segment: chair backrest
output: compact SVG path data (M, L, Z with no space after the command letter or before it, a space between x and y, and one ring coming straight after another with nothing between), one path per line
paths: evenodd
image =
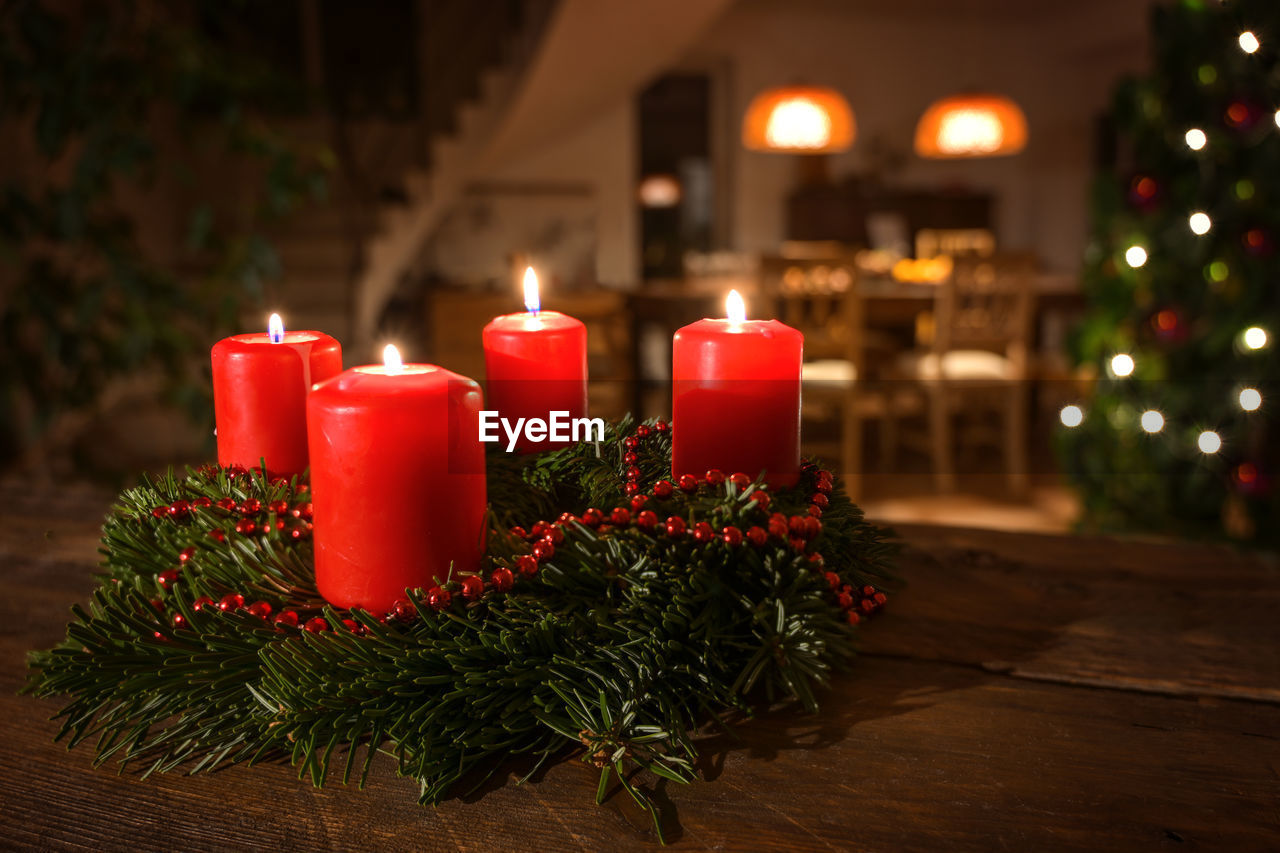
M776 317L788 325L798 329L805 335L804 351L806 360L837 358L850 360L863 376L863 305L857 286L856 267L851 256L794 259L778 256L763 256L760 265L760 292L772 303Z
M1032 277L1035 267L1034 257L1029 254L999 254L981 258L957 258L950 278L940 286L936 300L933 350L938 353L959 349L980 349L1002 352L1021 366L1025 366L1031 332L1032 306Z

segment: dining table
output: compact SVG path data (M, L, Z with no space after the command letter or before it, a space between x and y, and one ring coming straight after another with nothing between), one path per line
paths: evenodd
M901 582L893 587L884 613L860 628L853 665L832 675L815 714L784 703L698 732L697 780L685 785L636 776L657 804L666 845L677 850L1280 850L1280 561L1275 554L1210 543L1093 535L1049 535L903 523L894 530ZM421 807L416 784L397 776L394 759L376 761L367 786L313 786L285 761L188 776L93 765L92 749L54 743L60 701L21 695L29 650L49 647L63 636L71 605L85 602L95 582L99 528L112 494L90 485L0 484L0 847L33 850L658 850L661 846L651 819L615 784L596 805L597 772L571 751L528 776L528 763L514 760L477 790Z

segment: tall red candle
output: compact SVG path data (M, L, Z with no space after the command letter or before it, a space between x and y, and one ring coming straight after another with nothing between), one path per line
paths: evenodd
M268 333L238 334L215 343L211 354L219 465L253 467L265 463L268 472L283 476L301 474L308 466L306 410L307 395L312 385L342 372L342 350L338 340L316 331L285 331L278 315L272 315Z
M318 386L308 400L316 581L320 593L337 608L361 607L373 613L385 613L412 588L429 588L461 573L478 571L483 550L486 495L484 454L478 434L482 395L477 382L430 364L398 365L399 357L389 346L386 365L355 367Z
M548 420L551 412L567 412L569 418L585 418L587 407L587 369L586 328L581 321L555 311L540 311L537 280L531 268L526 271L524 284L527 312L496 317L484 329L482 335L486 366L486 387L489 406L513 426L519 418ZM515 446L522 453L562 447L571 442L530 442L522 436Z
M704 319L679 329L673 340L672 472L676 476L691 474L700 477L713 468L728 474L743 472L753 477L765 471L770 485L793 485L798 479L800 459L800 398L803 333L776 320L748 321L736 290L730 294L730 319Z

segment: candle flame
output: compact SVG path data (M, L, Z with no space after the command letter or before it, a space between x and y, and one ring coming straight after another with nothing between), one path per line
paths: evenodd
M531 266L526 268L524 275L523 282L524 301L526 308L530 313L537 314L540 309L539 283L536 274Z
M396 346L392 344L389 344L384 348L383 355L384 364L387 374L399 374L403 372L403 364L401 356Z
M281 316L277 313L271 313L268 324L268 333L270 342L275 343L281 343L284 339L284 325Z
M744 301L741 295L735 289L730 291L726 299L726 310L728 319L731 323L738 324L745 322L746 318L746 310Z

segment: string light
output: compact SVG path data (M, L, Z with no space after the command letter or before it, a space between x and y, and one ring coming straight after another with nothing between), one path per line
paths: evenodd
M1195 212L1189 218L1188 223L1191 230L1197 235L1204 235L1211 229L1212 225L1210 217L1206 214L1202 212Z
M1259 391L1254 388L1249 387L1242 389L1239 393L1238 400L1239 404L1243 410L1252 412L1260 408L1262 401L1262 397Z
M1207 137L1203 130L1196 128L1192 128L1187 131L1184 138L1187 146L1191 149L1197 151L1203 149L1207 142ZM1280 126L1280 111L1277 112L1277 122Z
M1198 447L1204 454L1212 454L1216 453L1220 450L1222 443L1220 436L1215 431L1207 430L1200 433L1197 440Z
M1246 53L1251 54L1257 51L1260 46L1259 39L1250 31L1245 31L1240 34L1238 41L1240 48Z
M1268 342L1268 335L1264 329L1255 326L1247 329L1243 332L1242 340L1244 344L1248 349L1257 350L1264 348Z
M1083 410L1078 405L1067 405L1062 408L1059 415L1061 423L1068 428L1073 428L1077 427L1083 422L1084 416Z
M1277 110L1274 116L1274 121L1278 128L1280 126L1280 110Z
M1112 374L1117 377L1122 378L1130 376L1135 368L1135 363L1133 359L1129 354L1124 353L1120 353L1113 356L1110 362L1110 369Z
M1142 429L1149 434L1154 434L1159 432L1163 429L1165 422L1163 415L1158 410L1148 410L1141 415L1140 422Z
M1134 245L1128 248L1125 253L1125 259L1131 268L1137 268L1143 266L1149 258L1146 251L1142 246Z

